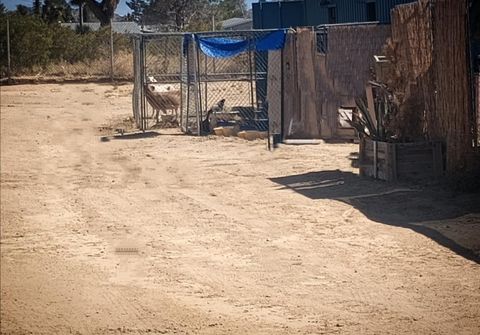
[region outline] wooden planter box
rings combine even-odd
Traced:
[[[360,152],[359,157],[360,175],[372,177],[383,180],[390,181],[401,181],[430,180],[439,178],[443,175],[444,169],[442,146],[441,142],[392,143],[387,142],[373,141],[367,138],[363,138],[360,142]]]

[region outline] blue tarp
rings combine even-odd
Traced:
[[[251,50],[260,51],[277,50],[283,48],[285,42],[286,32],[285,30],[278,30],[257,38],[249,39],[220,38],[216,37],[201,37],[195,36],[196,39],[201,51],[209,57],[218,58],[224,58],[233,57],[243,52]]]

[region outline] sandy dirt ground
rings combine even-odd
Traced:
[[[308,146],[282,146],[270,153],[263,141],[247,142],[238,138],[188,137],[171,130],[158,130],[148,136],[100,137],[110,125],[131,115],[131,87],[94,84],[1,86],[1,334],[480,334],[480,195],[463,195],[359,179],[354,160],[357,144],[324,144]]]

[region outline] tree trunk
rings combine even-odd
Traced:
[[[83,8],[84,4],[82,3],[80,3],[79,6],[79,21],[80,31],[83,32]]]
[[[118,0],[104,0],[100,3],[94,0],[85,0],[85,2],[88,7],[93,13],[100,22],[101,26],[109,26],[110,22],[114,15],[114,12],[118,3]]]

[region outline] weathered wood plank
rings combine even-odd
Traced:
[[[396,164],[397,164],[395,155],[393,153],[395,149],[395,144],[387,143],[386,142],[385,151],[385,177],[387,181],[395,181],[397,177],[396,174]]]
[[[421,161],[432,161],[432,151],[429,152],[425,154],[419,154],[405,155],[407,154],[399,155],[398,158],[398,162],[405,163],[413,163]]]
[[[319,138],[319,133],[317,120],[316,103],[315,74],[314,69],[314,35],[310,29],[299,29],[297,32],[297,69],[299,78],[302,78],[298,82],[298,87],[300,95],[301,120],[304,127],[304,136],[308,138]]]
[[[283,68],[284,84],[283,97],[284,101],[283,106],[284,119],[283,126],[283,133],[285,137],[290,137],[290,126],[294,121],[295,115],[300,109],[298,98],[297,74],[296,51],[296,34],[288,33],[286,39],[285,47],[283,50]]]
[[[402,173],[416,171],[426,171],[432,174],[433,174],[433,163],[431,162],[422,162],[424,163],[410,164],[406,164],[404,163],[396,165],[399,172],[400,173]]]
[[[328,139],[333,137],[334,132],[329,121],[327,98],[331,90],[328,86],[328,84],[325,79],[327,77],[326,62],[326,58],[325,54],[315,53],[315,74],[316,96],[316,101],[317,117],[319,121],[320,127],[320,134],[323,139]]]
[[[384,152],[379,150],[377,153],[378,178],[389,181],[402,180],[416,180],[423,179],[425,180],[437,178],[443,174],[442,143],[418,143],[418,148],[416,148],[415,143],[401,144],[396,143],[378,142],[378,148],[383,148]],[[373,164],[374,160],[373,143],[370,139],[362,139],[361,151],[360,155],[362,159],[360,167],[362,175],[373,176]]]
[[[377,158],[378,160],[382,160],[386,158],[386,153],[384,152],[377,151]],[[366,157],[372,158],[374,157],[374,153],[373,150],[371,151],[366,152]]]
[[[367,84],[366,87],[366,94],[367,100],[368,112],[372,120],[374,125],[378,124],[377,123],[377,120],[375,110],[374,99],[373,94],[373,90],[371,84]]]
[[[435,143],[433,149],[433,172],[435,177],[438,178],[442,176],[444,172],[443,155],[442,148],[442,144],[440,143]]]

